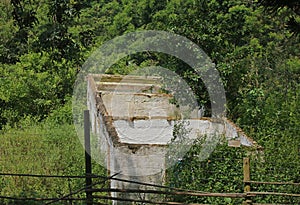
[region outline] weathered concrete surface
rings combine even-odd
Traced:
[[[101,97],[103,101],[109,116],[112,116],[116,118],[122,118],[126,119],[131,118],[137,118],[141,119],[146,118],[165,118],[174,116],[175,106],[169,103],[170,96],[165,94],[158,94],[136,93],[125,93],[113,92],[109,93],[105,92],[101,92]]]

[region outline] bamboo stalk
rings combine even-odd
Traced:
[[[254,181],[244,181],[244,183],[260,184],[264,184],[277,185],[292,185],[299,186],[300,184],[300,183],[286,182],[268,182]]]
[[[134,189],[121,189],[111,188],[113,189],[107,188],[104,188],[100,189],[89,189],[89,191],[96,192],[112,192],[131,193],[139,193],[160,194],[177,195],[196,196],[216,197],[220,197],[237,198],[243,198],[249,195],[245,194],[247,193],[207,193],[189,192],[170,191],[148,190]]]
[[[124,198],[113,197],[103,196],[92,196],[95,198],[100,199],[104,199],[120,201],[137,202],[145,203],[149,204],[153,204],[170,205],[210,205],[208,204],[203,204],[191,203],[187,204],[189,203],[173,202],[161,202],[157,201],[143,200],[134,199]]]
[[[285,196],[296,197],[300,197],[300,194],[292,194],[288,193],[272,192],[248,192],[245,194],[249,195],[248,194],[252,196],[255,195],[270,195]]]

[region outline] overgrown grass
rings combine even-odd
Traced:
[[[77,136],[72,124],[66,123],[57,123],[50,120],[40,123],[33,123],[31,118],[27,118],[20,124],[18,128],[11,128],[0,134],[1,143],[0,144],[0,173],[7,173],[33,174],[52,175],[78,175],[85,176],[84,150]],[[36,178],[32,177],[4,176],[0,176],[0,196],[30,197],[59,197],[84,187],[85,179]],[[93,161],[93,174],[106,175],[106,170]],[[9,200],[0,200],[0,204],[25,204],[24,202],[20,202]],[[84,197],[84,194],[79,194],[78,197]],[[35,204],[44,204],[41,201]],[[28,204],[33,204],[35,203],[29,201]],[[63,202],[59,202],[56,204],[63,204]],[[82,204],[78,202],[72,204]]]

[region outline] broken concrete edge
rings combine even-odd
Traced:
[[[159,86],[151,84],[136,84],[123,83],[122,81],[122,86],[119,85],[121,84],[111,83],[102,83],[96,84],[99,91],[99,92],[106,93],[110,92],[117,93],[122,94],[120,93],[132,92],[132,90],[136,90],[139,91],[134,94],[138,94],[148,95],[153,94],[166,94],[163,89]]]
[[[248,136],[247,135],[242,129],[229,119],[225,117],[223,119],[224,122],[224,126],[232,126],[236,131],[238,135],[238,139],[239,138],[243,137],[247,142],[249,142],[254,150],[259,150],[259,151],[263,150],[263,147],[258,144],[255,140]]]
[[[169,117],[161,116],[151,116],[153,117],[145,116],[136,116],[132,117],[114,116],[109,116],[109,115],[105,117],[111,118],[114,121],[120,120],[131,121],[131,122],[137,120],[165,120],[169,121],[184,120],[178,116],[167,116]],[[216,123],[222,123],[223,121],[221,119],[205,117],[200,117],[202,118],[188,118],[191,120],[203,120]]]
[[[111,75],[93,74],[89,74],[86,78],[88,82],[88,89],[92,89],[92,96],[95,100],[98,118],[101,114],[107,129],[107,130],[111,138],[114,147],[121,147],[125,146],[130,149],[137,150],[141,147],[145,146],[150,147],[156,146],[161,147],[167,146],[162,144],[137,144],[127,143],[121,142],[115,127],[114,128],[113,122],[116,120],[125,120],[129,121],[140,120],[149,120],[150,118],[149,116],[131,117],[133,118],[123,117],[114,117],[109,115],[106,109],[103,101],[101,97],[101,92],[98,91],[96,86],[95,77],[99,78],[105,76],[108,80]],[[238,138],[244,138],[251,145],[251,149],[260,151],[264,149],[255,141],[244,133],[241,128],[234,123],[226,117],[218,118],[203,117],[201,118],[194,118],[201,120],[206,120],[210,122],[220,123],[224,125],[225,129],[230,126],[235,129],[238,134],[237,138],[233,139],[233,141]],[[165,119],[169,121],[176,120],[181,120],[177,117],[161,117],[161,119]],[[114,79],[122,79],[122,76],[118,76]],[[160,117],[154,117],[153,119],[160,119]],[[226,139],[228,140],[228,144],[230,147],[230,140]],[[142,77],[138,76],[138,78],[143,79]],[[238,147],[243,144],[240,143]],[[160,78],[155,78],[158,79]],[[233,146],[236,147],[238,146]],[[243,146],[246,147],[248,146]]]
[[[173,95],[165,93],[134,93],[131,95],[140,96],[146,96],[150,98],[153,97],[171,97],[169,98],[173,97]],[[111,93],[110,91],[106,90],[97,90],[97,91],[100,95],[103,94],[107,94]],[[114,94],[119,95],[124,95],[124,92],[116,91],[114,91]]]
[[[157,76],[141,76],[127,75],[124,79],[124,76],[122,75],[118,75],[100,74],[89,74],[88,76],[94,77],[92,78],[96,81],[102,80],[100,81],[105,82],[115,82],[117,83],[122,81],[123,82],[128,82],[133,83],[131,82],[137,83],[141,83],[146,84],[144,83],[152,84],[156,84],[160,82],[162,78]]]

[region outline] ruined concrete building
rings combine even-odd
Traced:
[[[164,171],[166,167],[165,159],[167,147],[173,137],[173,130],[174,126],[179,120],[177,107],[169,101],[173,95],[162,92],[160,82],[160,78],[156,77],[127,76],[107,75],[90,75],[87,77],[88,85],[88,107],[90,111],[91,122],[93,131],[97,136],[99,148],[103,155],[106,166],[110,174],[119,173],[122,178],[149,183],[162,184],[164,179]],[[189,118],[187,126],[190,131],[189,136],[192,138],[217,135],[224,136],[228,141],[228,146],[255,146],[255,142],[244,134],[241,130],[226,118],[217,120],[210,118],[197,116],[197,114]],[[111,181],[111,188],[132,188],[129,184],[122,182]],[[116,193],[112,196],[118,196]]]

